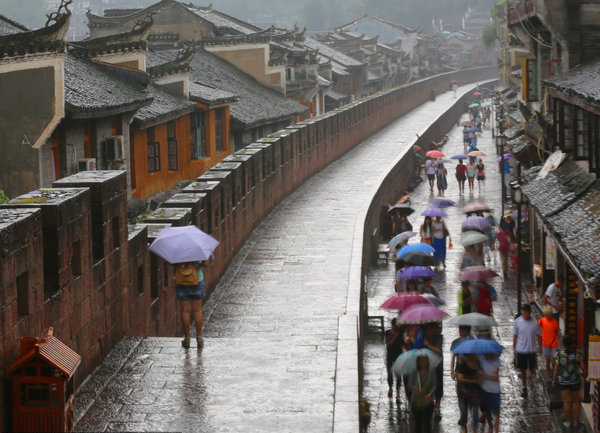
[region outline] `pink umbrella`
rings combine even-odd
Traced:
[[[410,307],[403,312],[398,319],[398,323],[403,324],[421,324],[438,322],[449,315],[448,314],[432,305],[418,304]]]
[[[478,202],[474,202],[465,206],[463,210],[465,214],[466,213],[471,213],[481,211],[489,212],[490,208],[486,205],[482,203]]]
[[[426,305],[432,305],[432,303],[427,299],[419,294],[415,293],[402,293],[391,297],[382,304],[379,308],[387,310],[394,310],[403,311],[407,309],[413,305],[421,304]]]
[[[431,150],[425,153],[427,157],[436,158],[443,158],[445,155],[441,152],[437,150]]]
[[[491,269],[487,268],[483,266],[470,266],[472,267],[467,267],[461,270],[458,276],[458,280],[463,281],[484,281],[490,278],[498,276],[496,272]]]
[[[479,92],[475,92],[474,91],[473,95],[477,96],[482,94]]]

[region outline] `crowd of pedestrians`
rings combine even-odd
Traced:
[[[440,405],[444,394],[443,339],[442,316],[428,315],[428,311],[443,309],[444,302],[432,279],[440,272],[446,272],[446,251],[453,246],[450,231],[444,221],[444,209],[456,205],[444,197],[448,185],[444,154],[429,154],[424,168],[431,194],[429,208],[420,215],[424,217],[416,233],[407,218],[415,211],[408,205],[394,209],[393,238],[390,243],[396,274],[394,294],[382,307],[399,312],[385,336],[388,396],[400,403],[404,400],[412,419],[415,432],[431,432],[433,419],[441,419]],[[500,356],[506,348],[494,341],[491,330],[495,323],[493,305],[499,294],[490,282],[496,277],[509,278],[510,269],[518,271],[514,260],[516,248],[516,224],[509,209],[497,223],[492,210],[482,203],[472,201],[463,210],[466,216],[460,235],[463,252],[458,278],[460,282],[456,315],[450,322],[458,326],[459,336],[450,344],[450,377],[454,381],[460,417],[458,422],[462,433],[477,432],[481,423],[487,424],[487,433],[499,432],[501,405]],[[559,315],[564,307],[561,298],[561,282],[557,281],[548,287],[541,301],[544,306],[541,317],[535,318],[530,303],[524,303],[512,327],[513,340],[512,349],[513,364],[520,377],[522,398],[529,398],[531,382],[537,381],[538,355],[543,355],[548,386],[559,386],[564,403],[566,420],[563,424],[568,428],[581,426],[579,394],[585,375],[585,367],[581,353],[576,350],[575,342],[568,336],[562,339],[564,349],[560,349],[560,334]],[[474,109],[469,124],[464,125],[464,146],[466,155],[457,155],[456,175],[459,195],[465,194],[465,180],[472,195],[477,180],[479,193],[485,186],[486,174],[483,159],[468,153],[477,152],[477,135],[491,115],[486,109]],[[486,266],[495,260],[497,250],[501,263],[502,277]],[[416,301],[421,296],[427,301]]]

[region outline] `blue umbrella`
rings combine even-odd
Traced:
[[[475,127],[471,128],[470,128],[465,131],[467,132],[481,132],[483,131],[479,128],[473,128]]]
[[[422,216],[439,217],[445,217],[448,215],[441,209],[426,209],[425,211],[421,213]]]
[[[466,340],[460,344],[451,351],[456,354],[500,354],[504,349],[504,347],[495,341],[488,339],[475,339],[471,340]]]
[[[434,207],[435,208],[445,208],[457,205],[453,201],[448,199],[437,197],[430,200],[430,205]]]
[[[183,226],[169,227],[161,231],[149,247],[150,251],[158,255],[170,263],[174,264],[179,263],[206,260],[210,258],[215,248],[219,245],[218,241],[195,226],[191,225]]]
[[[425,243],[416,243],[414,244],[409,244],[402,247],[397,253],[397,257],[399,258],[405,254],[412,251],[418,251],[426,253],[431,253],[435,252],[435,249],[431,246]]]
[[[421,278],[429,278],[437,276],[437,274],[429,268],[425,266],[411,266],[404,269],[400,274],[398,278],[401,280],[409,280]]]
[[[467,155],[459,154],[457,155],[451,156],[450,159],[460,160],[464,160],[468,159]]]

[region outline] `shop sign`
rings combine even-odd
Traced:
[[[577,338],[578,310],[578,292],[579,288],[578,279],[572,268],[566,263],[566,276],[565,317],[565,322],[566,328],[565,333],[574,337]]]

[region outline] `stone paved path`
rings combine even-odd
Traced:
[[[562,431],[562,427],[555,423],[547,407],[548,397],[542,378],[531,392],[527,400],[520,398],[520,381],[512,365],[512,332],[513,318],[517,308],[516,282],[510,278],[505,284],[501,278],[496,278],[493,283],[499,294],[499,298],[493,305],[495,318],[501,324],[494,331],[494,338],[506,347],[507,351],[501,357],[501,432],[545,433]],[[478,148],[489,156],[483,157],[487,178],[480,192],[476,181],[474,190],[471,194],[465,184],[465,195],[459,195],[458,184],[454,176],[455,161],[445,165],[448,170],[448,189],[444,196],[456,202],[457,206],[446,209],[448,216],[446,221],[455,247],[448,250],[446,271],[438,274],[433,283],[440,291],[447,304],[442,308],[452,316],[456,315],[459,284],[456,279],[462,256],[463,249],[460,243],[461,224],[464,218],[462,207],[473,200],[482,201],[495,210],[496,219],[501,215],[501,180],[495,152],[495,145],[489,128],[485,128],[478,140]],[[372,327],[365,349],[365,363],[364,394],[372,404],[373,416],[368,432],[410,432],[412,427],[407,416],[405,399],[398,406],[392,398],[387,397],[387,375],[385,367],[385,345],[380,332]],[[450,355],[450,344],[459,335],[456,327],[444,326],[444,396],[441,407],[442,419],[434,424],[436,432],[459,432],[458,421],[459,415],[454,382],[449,375]],[[386,328],[397,314],[377,309],[393,293],[394,275],[394,264],[387,265],[370,271],[368,286],[370,315],[386,315]],[[424,180],[411,194],[411,201],[417,212],[408,217],[416,233],[424,217],[418,215],[426,208],[431,197],[428,183]],[[442,151],[448,156],[463,153],[462,127],[455,127],[449,134],[449,139]],[[501,274],[499,256],[495,257],[487,264]],[[480,431],[487,431],[487,425],[480,426]],[[538,363],[543,369],[543,359]],[[466,114],[462,120],[467,120]]]
[[[410,113],[345,155],[309,180],[277,207],[252,235],[220,282],[220,286],[205,306],[205,348],[201,351],[182,349],[178,339],[152,338],[125,339],[79,390],[76,431],[298,432],[329,432],[332,428],[338,316],[345,313],[350,253],[358,203],[368,203],[376,188],[376,176],[426,124],[454,101],[450,91]],[[404,427],[403,414],[389,404],[384,394],[380,341],[375,334],[367,351],[366,393],[375,404],[377,415],[371,426],[371,431],[401,431]],[[542,431],[527,427],[546,417],[542,397],[533,396],[525,413],[521,408],[522,400],[515,398],[510,402],[505,398],[505,414],[529,414],[511,425],[520,425],[520,431]],[[370,278],[374,300],[390,288],[387,270]],[[454,428],[452,399],[448,397],[444,412],[450,431]],[[504,341],[509,337],[510,320],[507,316],[499,330]],[[502,292],[501,309],[509,316],[511,312],[507,294]],[[429,196],[416,193],[413,199],[420,209]],[[491,196],[497,191],[494,180],[489,180],[485,193]],[[450,280],[446,288],[451,312],[453,284]],[[505,368],[503,382],[514,381],[512,372]],[[453,210],[452,229],[455,234],[458,210]],[[451,253],[450,263],[455,264],[459,245]],[[449,383],[447,395],[453,394]]]

